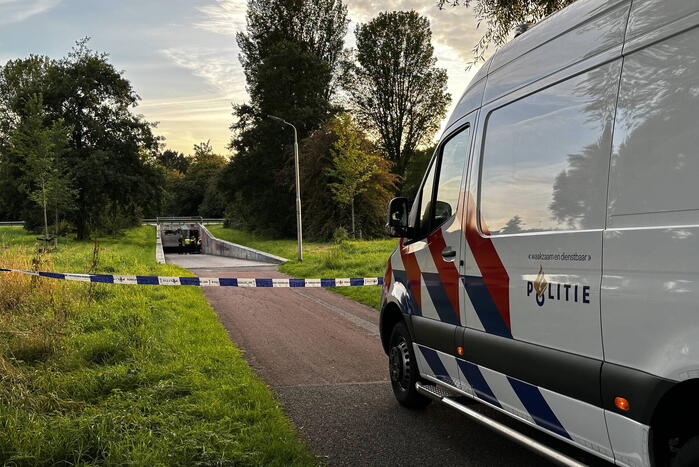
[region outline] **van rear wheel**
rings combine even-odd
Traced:
[[[425,408],[432,400],[417,392],[415,385],[419,380],[419,374],[410,336],[404,323],[400,322],[393,327],[390,339],[389,354],[389,373],[394,394],[398,402],[402,405],[409,408]]]

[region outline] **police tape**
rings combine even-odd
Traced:
[[[257,288],[278,288],[282,287],[295,288],[315,288],[361,286],[384,285],[383,277],[355,278],[324,278],[314,279],[292,278],[213,278],[124,275],[88,274],[42,272],[0,268],[0,272],[11,272],[47,278],[83,282],[111,284],[136,285],[194,286],[203,287],[234,287]]]

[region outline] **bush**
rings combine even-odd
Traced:
[[[344,227],[340,226],[341,227],[336,228],[333,234],[333,242],[337,244],[341,244],[349,239],[349,235],[347,231]]]

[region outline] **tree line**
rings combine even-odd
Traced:
[[[424,168],[425,158],[414,157],[425,144],[430,144],[451,100],[447,87],[446,70],[436,67],[429,20],[413,11],[384,12],[355,28],[356,49],[346,49],[344,42],[349,22],[346,5],[340,0],[252,0],[248,3],[247,30],[236,35],[250,96],[249,102],[234,107],[235,122],[231,146],[235,155],[226,167],[220,188],[232,202],[227,207],[226,216],[234,226],[289,237],[295,230],[292,132],[268,116],[274,115],[292,123],[299,129],[303,208],[305,234],[328,239],[339,226],[354,235],[373,236],[382,234],[387,201],[406,187],[406,175],[414,159]]]
[[[347,8],[342,0],[248,0],[247,28],[236,36],[250,101],[234,106],[230,158],[215,154],[208,141],[194,146],[192,155],[168,150],[154,125],[135,112],[139,98],[126,77],[114,68],[107,55],[90,50],[87,40],[79,41],[66,58],[58,59],[36,56],[10,61],[0,67],[0,219],[21,219],[48,239],[72,230],[82,239],[96,233],[114,233],[149,216],[182,215],[225,216],[231,226],[275,236],[291,236],[295,231],[293,132],[268,117],[272,114],[296,125],[300,141],[301,184],[305,235],[321,239],[331,238],[339,227],[357,236],[372,237],[382,234],[387,200],[397,194],[414,195],[432,151],[431,143],[451,101],[445,70],[437,67],[428,19],[413,11],[387,11],[355,27],[356,48],[346,49],[345,38],[349,23]],[[540,6],[514,10],[520,17],[537,16],[569,1],[540,0]],[[500,34],[487,40],[497,42],[515,26],[497,20],[502,11],[496,9],[491,17]],[[487,17],[491,2],[481,0],[476,10]]]

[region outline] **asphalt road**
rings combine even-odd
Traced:
[[[322,463],[332,465],[373,466],[406,465],[531,466],[550,465],[544,459],[444,406],[434,403],[424,410],[411,412],[395,403],[387,375],[387,359],[381,347],[378,335],[378,313],[374,310],[323,289],[287,289],[204,288],[204,292],[234,342],[245,351],[246,358],[257,373],[274,391],[276,396],[304,439]],[[273,267],[241,266],[230,268],[211,268],[205,258],[188,258],[190,270],[203,277],[285,277]],[[505,417],[489,408],[476,405],[483,412],[501,421],[506,422],[586,463],[605,466],[593,457]],[[178,263],[185,260],[169,255],[168,262]]]

